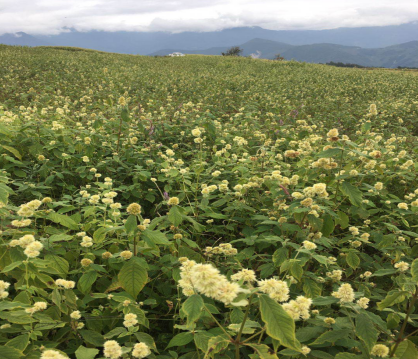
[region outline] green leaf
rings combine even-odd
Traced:
[[[218,335],[220,336],[213,337],[209,340],[208,344],[208,348],[206,352],[205,359],[208,358],[216,358],[215,354],[227,348],[230,343],[229,339],[224,336]]]
[[[194,340],[197,347],[204,352],[207,352],[208,348],[209,341],[213,336],[214,335],[208,332],[196,332],[194,335]]]
[[[46,218],[50,220],[55,223],[60,224],[63,226],[73,230],[78,230],[79,228],[76,222],[68,216],[52,212]]]
[[[359,356],[354,354],[348,353],[340,353],[335,356],[335,359],[354,359],[356,358],[361,359],[363,358]]]
[[[153,337],[146,333],[138,332],[136,332],[135,335],[138,341],[141,342],[145,343],[149,347],[154,350],[157,351],[157,350]]]
[[[48,254],[44,257],[46,258],[44,259],[48,261],[48,267],[53,269],[54,270],[54,274],[60,274],[64,276],[68,273],[69,269],[69,265],[68,261],[63,258],[56,255]],[[51,270],[47,272],[51,273]]]
[[[392,291],[387,294],[387,295],[383,301],[377,303],[378,310],[382,310],[392,305],[400,302],[404,300],[406,295],[409,293],[405,291]]]
[[[341,189],[344,194],[344,195],[348,196],[348,197],[350,201],[354,206],[361,207],[362,201],[362,195],[361,191],[350,183],[346,181],[344,181],[343,183],[342,181]]]
[[[418,283],[418,258],[412,262],[411,269],[411,273],[414,280]]]
[[[260,359],[278,359],[277,355],[274,352],[271,348],[264,344],[246,344],[250,347],[253,348],[258,355]]]
[[[156,230],[150,230],[148,229],[143,232],[142,231],[141,237],[143,237],[148,240],[152,243],[158,245],[169,245],[170,243],[167,238],[165,234],[160,231]]]
[[[259,299],[260,301],[260,308],[262,320],[266,323],[266,330],[268,335],[277,340],[279,340],[282,345],[300,352],[301,350],[301,345],[297,340],[295,334],[295,325],[294,321],[286,312],[281,305],[266,295],[260,295]]]
[[[364,313],[359,313],[356,318],[356,323],[355,330],[357,335],[365,344],[369,354],[373,347],[376,343],[378,338],[378,332],[375,328],[370,318]]]
[[[29,334],[25,334],[18,336],[10,340],[6,343],[6,346],[9,346],[17,349],[21,351],[24,351],[28,345],[29,343]]]
[[[339,330],[334,330],[328,331],[319,336],[311,345],[317,345],[327,343],[335,343],[337,340],[345,338],[350,334],[351,330],[347,329],[341,329]]]
[[[129,215],[124,225],[126,231],[128,235],[133,235],[137,230],[137,217],[134,215]]]
[[[85,341],[95,346],[103,346],[105,340],[103,336],[99,333],[95,331],[91,330],[80,330],[79,332]]]
[[[142,261],[137,257],[132,257],[129,261],[124,264],[118,275],[118,279],[123,289],[124,289],[135,298],[143,288],[147,282],[148,278],[147,270],[143,266]]]
[[[182,346],[186,345],[192,341],[193,339],[193,334],[189,332],[186,332],[178,334],[171,339],[166,349],[176,346]]]
[[[9,195],[14,193],[12,189],[10,187],[3,183],[0,183],[0,203],[7,204]]]
[[[314,298],[320,296],[321,292],[321,288],[315,281],[310,279],[306,279],[305,281],[304,279],[303,290],[304,292],[308,298]]]
[[[6,150],[13,154],[14,156],[20,160],[22,160],[22,157],[19,151],[12,147],[4,145],[1,145],[2,148]]]
[[[323,236],[327,237],[334,231],[335,225],[333,220],[331,216],[330,215],[327,215],[323,216],[323,223],[321,231],[323,235]]]
[[[94,359],[95,357],[99,352],[99,350],[97,349],[91,348],[87,348],[81,345],[80,345],[76,351],[75,352],[76,358],[79,359]]]
[[[24,262],[21,261],[18,261],[14,262],[10,264],[5,267],[4,268],[2,272],[5,273],[12,271],[14,269],[19,266]]]
[[[78,281],[77,286],[77,287],[83,294],[87,294],[96,280],[98,275],[96,271],[91,271],[84,273]]]
[[[202,297],[199,295],[195,294],[191,296],[190,296],[184,303],[182,307],[187,316],[187,321],[188,325],[198,320],[201,314],[204,304]]]
[[[397,359],[407,359],[418,358],[418,352],[416,347],[414,343],[409,340],[405,340],[407,341],[402,341],[398,346],[396,350],[395,355]]]
[[[0,357],[3,359],[18,359],[24,355],[21,351],[15,348],[8,346],[1,346],[0,349]]]
[[[184,218],[183,209],[182,211],[181,207],[175,206],[173,206],[170,210],[168,214],[168,218],[171,223],[175,226],[178,227],[182,222]]]
[[[341,153],[343,151],[339,148],[332,148],[328,149],[319,153],[317,157],[320,158],[328,158],[341,156]]]
[[[360,259],[356,253],[352,251],[351,251],[347,254],[346,258],[347,264],[354,269],[355,269],[359,266],[360,262]]]

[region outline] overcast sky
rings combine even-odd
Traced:
[[[56,34],[70,27],[80,31],[98,30],[117,31],[121,30],[134,31],[210,31],[241,26],[259,26],[269,29],[327,29],[331,28],[385,25],[394,25],[418,20],[418,0],[243,0],[0,0],[0,33],[22,31],[32,34]]]

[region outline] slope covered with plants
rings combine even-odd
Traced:
[[[412,359],[417,357],[418,209],[417,154],[417,72],[349,69],[292,62],[196,56],[177,58],[152,58],[94,52],[19,48],[0,46],[0,356],[7,358],[112,358],[232,358],[273,359],[277,358],[362,359],[389,357]]]

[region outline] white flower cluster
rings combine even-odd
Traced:
[[[12,247],[20,246],[21,248],[25,249],[24,254],[29,258],[34,258],[38,256],[43,247],[43,245],[40,241],[36,241],[34,236],[29,234],[23,236],[18,240],[13,240],[8,244]]]
[[[286,302],[289,298],[289,288],[286,282],[272,278],[258,281],[259,290],[264,293],[269,295],[269,297],[280,302]]]
[[[124,320],[123,325],[128,328],[131,327],[135,326],[138,322],[137,317],[137,315],[132,313],[129,313],[124,316]]]
[[[42,202],[39,200],[34,200],[24,204],[22,204],[17,212],[17,213],[19,216],[28,217],[33,216],[34,212],[41,206]]]
[[[57,279],[55,282],[56,285],[63,288],[68,289],[73,289],[75,286],[75,282],[73,281],[69,281],[62,279]]]
[[[209,256],[210,257],[214,255],[215,254],[220,255],[222,254],[228,256],[236,255],[237,253],[237,249],[232,247],[233,246],[229,243],[223,243],[216,247],[206,247],[205,250],[205,255]]]
[[[35,313],[39,311],[45,310],[47,307],[47,303],[45,302],[35,302],[33,306],[33,307],[25,309],[25,312],[29,314],[31,314]]]
[[[299,296],[295,299],[297,300],[292,300],[287,303],[283,303],[283,308],[295,321],[301,319],[305,320],[310,318],[308,317],[310,317],[309,309],[312,303],[312,300],[303,296]]]
[[[68,357],[55,350],[46,350],[42,352],[41,359],[68,359]]]
[[[346,283],[340,286],[337,292],[333,292],[332,295],[333,296],[340,299],[340,303],[349,303],[353,302],[355,298],[354,294],[354,290],[352,288],[350,284]]]
[[[244,291],[238,284],[229,282],[225,275],[220,274],[219,270],[210,264],[199,264],[192,260],[183,257],[179,259],[182,263],[179,284],[186,296],[190,296],[196,292],[203,294],[206,296],[222,302],[225,304],[231,304],[240,292]]]
[[[4,299],[8,297],[9,294],[7,290],[9,287],[10,285],[11,284],[2,280],[0,280],[0,299]]]

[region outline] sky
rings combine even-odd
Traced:
[[[169,31],[173,32],[192,31],[212,31],[241,26],[258,26],[268,29],[280,30],[287,29],[327,29],[345,27],[396,25],[418,20],[418,0],[239,0],[0,0],[0,34],[22,31],[31,34],[56,34],[72,28],[81,31],[99,30],[110,31]]]

